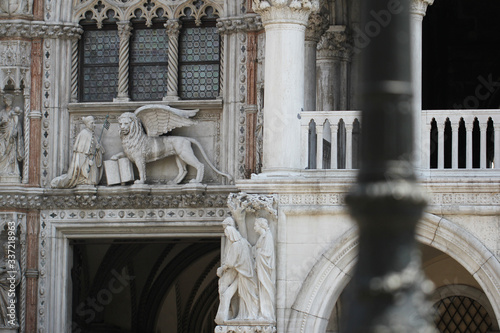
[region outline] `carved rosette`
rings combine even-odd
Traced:
[[[265,25],[269,23],[294,23],[301,24],[305,26],[307,23],[308,18],[310,14],[319,10],[320,5],[318,0],[255,0],[253,3],[253,10],[261,15],[263,24]]]
[[[416,15],[425,16],[426,12],[428,6],[433,4],[435,0],[412,0],[410,4],[410,13]]]
[[[318,58],[337,58],[349,61],[351,59],[352,39],[349,33],[343,29],[339,31],[327,31],[321,38],[317,46],[318,54]]]
[[[321,36],[328,28],[329,23],[328,18],[324,15],[317,13],[312,13],[309,17],[306,29],[305,40],[308,41],[319,42]]]

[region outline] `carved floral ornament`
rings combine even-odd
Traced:
[[[153,18],[159,18],[178,19],[184,16],[193,16],[197,25],[201,24],[201,18],[210,14],[207,12],[212,9],[214,14],[220,17],[223,10],[223,0],[178,0],[180,1],[169,0],[74,0],[74,20],[79,21],[85,19],[96,20],[98,27],[101,27],[104,20],[112,17],[121,21],[128,21],[134,18],[146,19],[146,26],[151,26]]]
[[[424,17],[428,6],[433,4],[435,0],[412,0],[410,4],[410,13],[420,15]]]

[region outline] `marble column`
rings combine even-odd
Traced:
[[[28,116],[30,119],[30,133],[25,135],[29,137],[30,144],[29,157],[29,185],[35,187],[40,186],[40,167],[41,151],[40,147],[42,134],[41,126],[42,128],[41,120],[42,116],[41,112],[42,104],[42,82],[43,50],[42,39],[35,39],[32,41],[31,56],[31,96],[30,100],[31,104],[31,110]]]
[[[169,39],[168,42],[168,71],[167,94],[162,100],[169,101],[174,101],[179,99],[178,92],[178,45],[180,30],[182,25],[180,21],[176,19],[169,19],[165,25]]]
[[[320,39],[321,35],[325,32],[328,27],[328,19],[326,16],[316,13],[314,13],[309,16],[305,34],[305,56],[304,97],[304,111],[312,111],[316,110],[316,90],[317,92],[316,83],[317,82],[316,75],[316,63],[317,45]]]
[[[40,216],[38,211],[29,211],[27,217],[27,243],[26,274],[26,293],[27,297],[26,304],[26,328],[25,332],[30,333],[35,333],[37,330],[37,317],[38,273],[38,247],[40,223]]]
[[[120,40],[119,61],[118,88],[118,92],[117,97],[113,99],[116,102],[126,102],[130,100],[129,95],[129,57],[130,37],[132,33],[132,26],[130,22],[126,21],[120,22],[117,23],[118,27],[118,32]]]
[[[421,142],[422,138],[421,127],[422,95],[422,23],[428,6],[433,4],[434,0],[411,0],[410,15],[410,36],[411,40],[412,64],[413,96],[413,110],[415,115],[414,126],[414,155],[413,159],[415,168],[428,168],[428,165],[422,164],[422,149]]]
[[[265,66],[264,123],[263,172],[268,175],[284,175],[300,169],[300,113],[304,106],[304,76],[305,32],[308,18],[310,13],[319,9],[319,1],[293,0],[287,4],[282,1],[254,1],[254,11],[260,14],[266,35]]]

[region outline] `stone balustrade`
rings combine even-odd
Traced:
[[[493,169],[500,169],[500,135],[494,135],[500,132],[500,110],[432,110],[421,112],[421,153],[422,169],[464,170]],[[361,125],[361,113],[357,111],[307,111],[300,114],[301,130],[301,166],[307,169],[356,169],[358,164],[359,140],[359,133]]]

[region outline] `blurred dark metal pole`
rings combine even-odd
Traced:
[[[424,194],[416,183],[412,164],[413,130],[412,95],[410,54],[409,15],[410,0],[361,0],[363,4],[361,30],[372,36],[367,47],[361,50],[362,64],[362,131],[361,166],[357,183],[346,200],[359,228],[359,259],[348,296],[344,332],[436,332],[430,316],[431,310],[425,299],[425,294],[431,292],[432,284],[426,281],[421,269],[420,259],[416,249],[415,228],[425,206]],[[375,19],[377,15],[390,23],[383,25]]]

